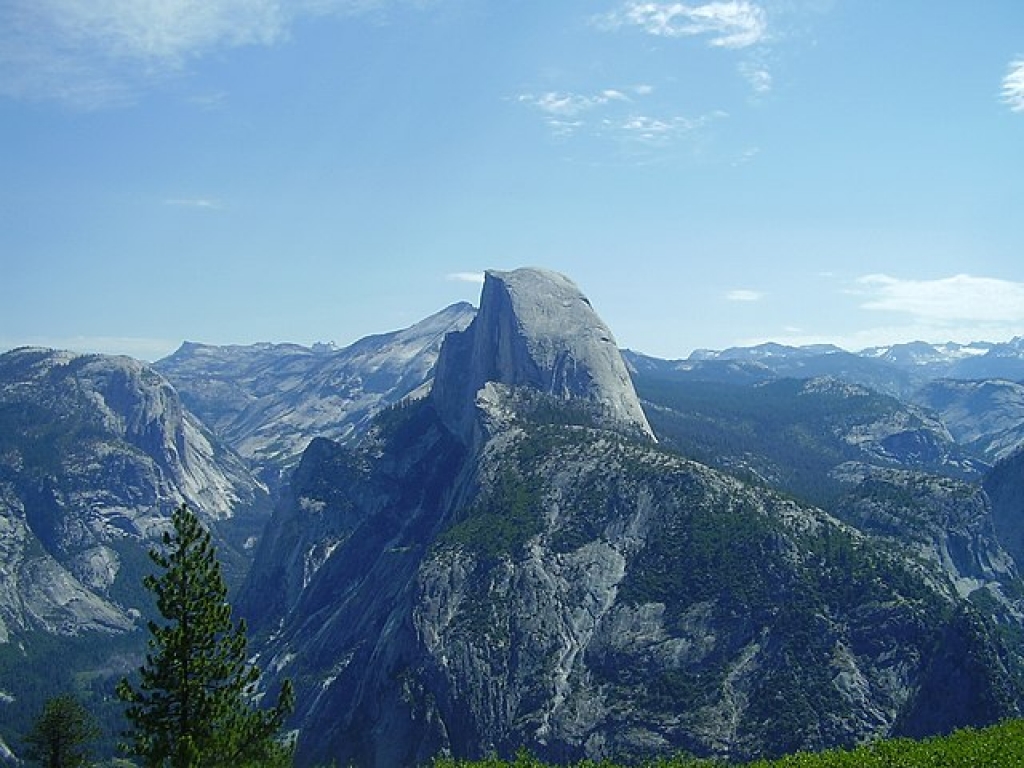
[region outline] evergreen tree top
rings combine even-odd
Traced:
[[[278,765],[289,763],[291,748],[281,745],[274,737],[294,707],[291,684],[285,683],[272,710],[259,710],[254,703],[260,669],[248,663],[245,621],[233,622],[225,584],[210,533],[191,509],[183,503],[172,514],[173,531],[164,533],[162,547],[151,550],[150,557],[161,572],[144,578],[144,586],[155,595],[157,607],[165,623],[149,621],[150,652],[140,670],[137,688],[125,678],[118,687],[118,696],[127,703],[126,716],[132,725],[124,751],[142,759],[147,766],[220,768],[247,764]]]

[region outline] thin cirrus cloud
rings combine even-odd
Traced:
[[[764,294],[758,291],[747,289],[736,289],[726,292],[726,299],[733,302],[756,302],[761,300]]]
[[[540,94],[524,93],[517,96],[515,101],[533,108],[543,114],[547,125],[556,135],[567,136],[574,134],[587,124],[583,116],[613,102],[627,102],[631,99],[622,91],[614,89],[606,89],[599,92],[588,94],[560,91],[548,91]]]
[[[517,96],[516,101],[541,112],[548,126],[555,135],[563,138],[580,134],[648,145],[664,145],[681,136],[692,132],[715,120],[728,117],[724,111],[716,111],[694,117],[672,114],[651,114],[643,101],[654,93],[654,87],[645,83],[625,89],[609,88],[590,93],[551,91],[538,94],[524,93]]]
[[[773,80],[772,75],[766,68],[752,65],[748,63],[741,63],[738,68],[739,73],[748,83],[753,91],[758,94],[764,94],[772,90]]]
[[[402,0],[295,0],[287,4],[272,0],[105,0],[7,0],[0,4],[0,96],[33,101],[57,101],[73,108],[94,109],[131,101],[140,89],[186,70],[189,61],[220,49],[256,45],[270,45],[287,38],[292,24],[301,17],[369,13]]]
[[[729,0],[698,4],[690,4],[679,2],[629,2],[618,10],[597,19],[597,23],[608,29],[633,26],[640,28],[649,34],[662,37],[706,37],[709,46],[726,48],[744,48],[757,44],[766,38],[768,28],[766,14],[760,6],[746,0]]]
[[[549,115],[560,118],[571,118],[614,101],[629,101],[628,97],[621,91],[613,89],[607,89],[597,93],[589,95],[585,94],[566,92],[551,91],[537,95],[531,94],[522,94],[517,97],[518,101],[528,104]]]
[[[903,313],[919,320],[937,323],[963,323],[1024,325],[1024,283],[961,274],[933,280],[915,280],[901,279],[883,274],[870,274],[859,278],[854,292],[864,297],[861,305],[863,309]]]
[[[212,211],[217,210],[224,210],[225,204],[220,200],[212,198],[198,197],[199,198],[171,198],[164,200],[164,205],[179,208],[206,210]]]
[[[1002,83],[1001,97],[1003,103],[1007,105],[1011,111],[1024,114],[1024,58],[1019,58],[1011,63]]]
[[[750,0],[719,0],[703,3],[663,2],[644,2],[633,0],[622,5],[612,12],[591,18],[593,25],[608,32],[633,28],[655,37],[682,39],[691,38],[711,47],[755,53],[754,57],[740,63],[737,68],[739,76],[745,80],[755,95],[764,95],[773,89],[773,76],[757,54],[763,53],[764,45],[770,41],[768,18],[764,8]]]
[[[674,116],[663,118],[644,115],[631,115],[619,123],[605,122],[621,134],[648,145],[665,145],[680,136],[692,133],[716,120],[728,117],[727,113],[719,110],[693,118]]]

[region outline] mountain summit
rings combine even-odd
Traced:
[[[879,736],[928,734],[1016,715],[1023,700],[1009,647],[973,606],[974,592],[994,606],[1017,584],[1002,550],[990,542],[986,504],[967,488],[895,471],[866,478],[861,496],[845,496],[844,519],[656,446],[611,334],[574,283],[550,271],[487,272],[478,313],[469,326],[444,337],[430,397],[411,397],[382,412],[361,442],[349,445],[318,438],[307,447],[260,544],[238,606],[259,639],[270,689],[289,677],[297,689],[297,764],[339,763],[378,768],[424,764],[441,752],[459,757],[510,756],[523,746],[547,762],[620,759],[634,762],[680,751],[735,760],[856,743]]]
[[[549,396],[582,406],[596,423],[653,440],[654,436],[645,416],[612,333],[577,286],[563,275],[543,269],[524,268],[509,272],[487,271],[477,316],[465,331],[448,335],[438,361],[433,390],[434,404],[448,428],[470,443],[481,406],[487,403],[486,386],[528,387]]]

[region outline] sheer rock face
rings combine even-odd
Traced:
[[[613,335],[591,306],[590,302],[573,282],[558,273],[537,269],[520,269],[510,272],[487,271],[477,317],[465,331],[448,335],[439,358],[433,389],[435,404],[447,426],[467,443],[473,443],[479,412],[478,394],[488,381],[513,387],[528,387],[563,400],[584,404],[600,424],[654,440],[654,436],[641,407]]]
[[[984,483],[984,488],[992,503],[992,520],[998,539],[1013,558],[1019,571],[1024,571],[1024,448],[1008,458],[997,464]]]

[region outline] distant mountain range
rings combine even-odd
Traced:
[[[1024,339],[962,346],[917,343],[851,353],[830,346],[735,348],[668,361],[617,349],[611,332],[570,279],[541,269],[488,273],[479,310],[460,303],[401,331],[370,337],[345,348],[270,344],[221,347],[190,343],[152,366],[126,358],[21,348],[0,357],[0,755],[19,753],[21,735],[46,696],[73,688],[116,729],[109,687],[141,659],[150,604],[140,585],[146,554],[181,499],[198,508],[213,532],[269,682],[291,676],[298,691],[299,764],[411,765],[444,750],[459,755],[512,754],[521,745],[550,760],[640,758],[684,750],[737,759],[897,734],[922,735],[1017,715],[1024,701]]]
[[[977,342],[967,345],[951,343],[937,345],[919,342],[872,348],[854,354],[832,345],[788,346],[772,343],[721,350],[697,350],[684,360],[667,361],[628,351],[624,353],[635,370],[683,378],[736,381],[744,377],[751,381],[782,377],[807,378],[818,376],[830,376],[865,385],[889,394],[905,396],[929,381],[943,378],[965,380],[999,379],[1018,382],[1024,379],[1024,337],[1017,337],[1006,343]]]
[[[695,394],[690,409],[711,398],[722,409],[728,401],[756,416],[768,418],[781,403],[769,401],[788,387],[781,380],[831,379],[861,388],[846,391],[855,398],[873,397],[879,407],[891,409],[917,408],[915,419],[932,421],[933,440],[953,444],[962,455],[948,459],[969,472],[970,458],[987,466],[1011,455],[1024,441],[1024,336],[1008,342],[932,345],[921,342],[866,350],[856,355],[828,345],[793,347],[771,344],[720,351],[698,351],[685,360],[666,361],[626,350],[623,355],[639,388],[645,392],[665,392],[677,401],[688,391]],[[791,417],[812,419],[804,401],[783,405]],[[762,391],[751,387],[772,384]],[[886,396],[889,406],[880,405]]]

